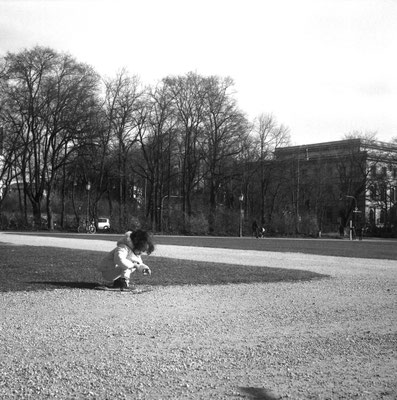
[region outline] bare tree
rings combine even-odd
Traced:
[[[201,148],[206,169],[205,177],[207,182],[209,195],[209,216],[208,220],[210,233],[214,232],[216,211],[218,199],[217,198],[219,191],[224,183],[228,180],[228,176],[232,173],[232,161],[234,157],[241,153],[241,144],[245,139],[248,134],[249,126],[244,114],[238,108],[235,100],[232,96],[233,81],[229,78],[220,79],[219,77],[212,76],[205,79],[204,111],[203,128],[203,139]]]
[[[365,132],[357,130],[354,130],[344,135],[343,139],[361,139],[366,141],[367,142],[372,142],[377,140],[377,132],[375,131],[365,131]]]
[[[278,125],[278,124],[274,116],[270,114],[260,114],[254,122],[253,135],[254,133],[254,144],[257,150],[257,158],[259,166],[260,184],[260,207],[261,223],[265,224],[265,202],[267,189],[270,183],[268,174],[266,174],[266,168],[269,168],[269,164],[266,162],[272,158],[275,148],[279,147],[288,146],[290,143],[290,137],[289,128],[283,125]]]
[[[126,70],[121,70],[114,79],[107,80],[105,83],[106,89],[106,98],[105,103],[108,126],[112,133],[114,146],[117,150],[117,173],[118,181],[119,207],[119,224],[120,228],[128,226],[127,205],[127,199],[130,189],[133,189],[134,183],[134,179],[128,172],[128,159],[134,146],[138,140],[138,133],[137,129],[139,125],[137,116],[142,106],[140,100],[143,94],[139,80],[136,76],[129,76]]]
[[[36,47],[31,50],[25,50],[16,54],[8,53],[5,58],[5,69],[1,81],[1,89],[7,106],[1,112],[8,125],[13,127],[13,131],[8,131],[25,149],[18,161],[25,193],[31,202],[35,223],[41,224],[41,206],[43,198],[46,198],[46,203],[49,227],[52,228],[52,210],[51,205],[52,193],[60,168],[68,159],[81,139],[81,135],[89,129],[87,114],[95,100],[98,78],[90,66],[77,62],[68,54],[59,54],[48,48]]]
[[[3,126],[0,127],[0,212],[1,214],[2,204],[6,198],[10,188],[12,181],[17,178],[18,174],[16,167],[16,159],[21,153],[21,148],[16,141],[12,140],[11,136],[6,134],[7,133]]]
[[[150,90],[147,101],[148,113],[146,128],[146,135],[142,135],[145,131],[141,129],[139,138],[144,162],[136,164],[135,168],[138,174],[144,179],[145,193],[144,201],[147,214],[150,214],[154,229],[163,230],[164,204],[167,204],[168,217],[170,213],[170,197],[176,195],[178,188],[175,178],[179,172],[176,169],[179,160],[177,151],[178,145],[176,131],[177,120],[175,117],[175,110],[173,106],[173,98],[166,85],[162,82],[154,88]]]
[[[172,96],[180,134],[180,147],[179,151],[180,159],[180,166],[179,166],[181,178],[180,189],[180,194],[182,198],[183,204],[182,208],[184,220],[184,225],[186,225],[185,216],[191,217],[192,211],[192,197],[193,191],[201,180],[200,171],[201,152],[199,150],[199,143],[202,138],[202,127],[204,116],[204,106],[205,88],[202,77],[194,73],[190,73],[185,76],[171,77],[164,78],[164,83],[168,88]]]

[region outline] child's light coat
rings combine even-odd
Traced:
[[[132,272],[134,272],[137,268],[143,264],[141,256],[136,255],[133,251],[133,244],[130,238],[131,233],[129,230],[117,243],[117,247],[107,254],[105,258],[100,262],[99,269],[105,279],[111,281],[120,277],[125,278],[128,280]]]

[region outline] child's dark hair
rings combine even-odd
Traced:
[[[131,233],[130,236],[134,248],[143,252],[147,252],[145,253],[150,254],[154,251],[154,244],[153,244],[151,236],[145,231],[141,230],[136,230]]]

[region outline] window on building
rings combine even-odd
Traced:
[[[397,200],[397,187],[391,187],[390,190],[390,199],[391,203],[395,203]]]
[[[386,221],[386,212],[383,208],[380,212],[380,221],[378,221],[382,224],[384,224]]]
[[[382,184],[384,185],[381,185],[380,190],[380,198],[382,202],[386,202],[387,196],[387,189],[386,185]]]
[[[371,208],[370,211],[369,216],[370,224],[373,225],[375,224],[375,220],[376,214],[375,210]]]
[[[369,189],[370,193],[370,198],[371,200],[375,200],[377,197],[377,185],[375,184],[373,185],[371,185]]]

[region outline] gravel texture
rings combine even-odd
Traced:
[[[265,252],[245,252],[240,260],[235,251],[161,246],[156,250],[157,256],[199,259],[203,261],[210,256],[220,262],[306,269],[331,275],[330,278],[308,282],[213,286],[163,287],[139,295],[76,289],[60,289],[52,291],[1,293],[0,312],[1,318],[0,399],[188,399],[397,399],[397,261],[351,259]],[[104,244],[93,241],[90,246],[103,249]],[[0,241],[12,241],[8,236],[0,235]]]

